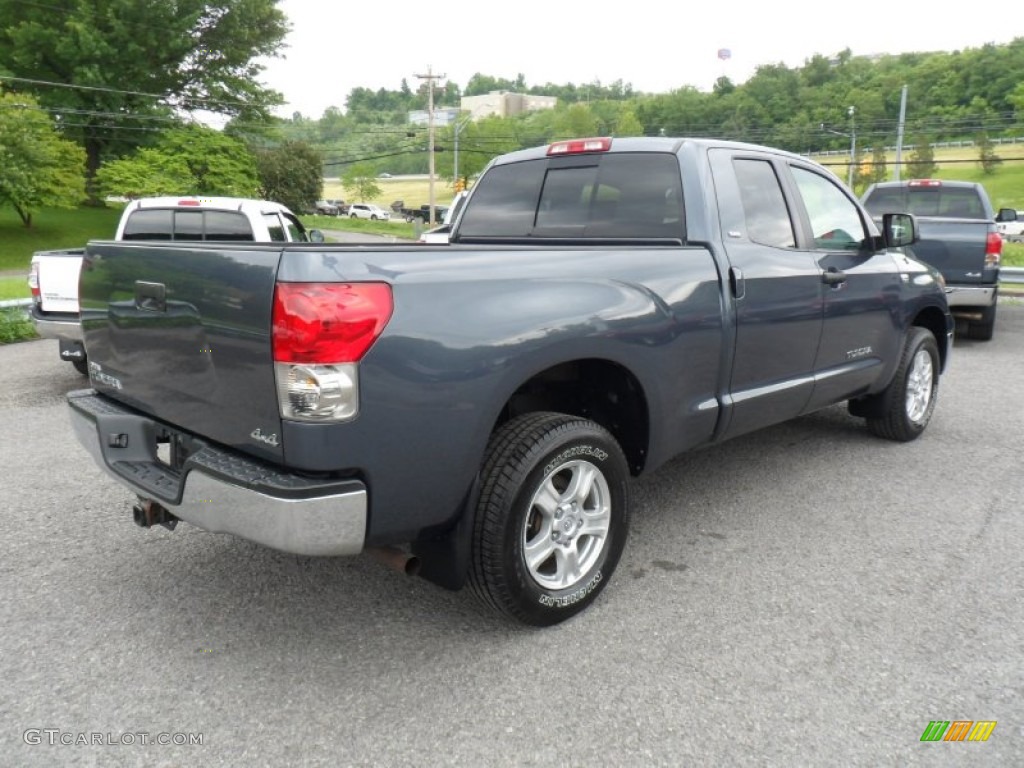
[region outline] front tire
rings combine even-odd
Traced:
[[[922,434],[930,420],[936,403],[940,365],[938,347],[934,336],[926,329],[919,327],[910,327],[899,365],[893,379],[885,390],[869,402],[869,409],[877,412],[867,417],[867,426],[871,432],[883,438],[901,442],[912,441]]]
[[[629,468],[620,446],[606,430],[590,420],[556,413],[533,413],[508,421],[492,435],[482,470],[481,491],[474,523],[469,583],[473,593],[487,605],[524,624],[547,627],[572,617],[594,602],[611,577],[621,555],[629,528]]]

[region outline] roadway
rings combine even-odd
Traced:
[[[933,422],[921,440],[903,446],[873,438],[841,406],[677,459],[635,485],[636,511],[630,541],[615,577],[594,607],[563,625],[545,630],[523,630],[477,608],[469,592],[451,593],[386,569],[370,558],[314,559],[287,555],[181,524],[176,532],[138,529],[130,520],[131,496],[99,471],[71,436],[63,395],[85,383],[46,340],[0,347],[0,476],[4,535],[0,571],[0,766],[682,766],[900,766],[1024,764],[1024,472],[1020,469],[1024,410],[1016,405],[1024,375],[1024,302],[1003,301],[993,342],[958,341]],[[999,723],[986,743],[921,743],[930,720],[993,720]],[[201,734],[202,745],[155,745],[159,734]]]

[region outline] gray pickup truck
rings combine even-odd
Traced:
[[[502,156],[492,161],[469,196],[446,245],[358,246],[311,244],[90,242],[83,265],[80,303],[92,388],[68,394],[76,435],[102,468],[139,498],[133,514],[140,525],[189,523],[303,555],[350,555],[371,550],[449,589],[468,585],[485,604],[522,623],[543,626],[564,620],[591,604],[608,583],[623,550],[630,519],[630,477],[650,472],[678,454],[843,402],[878,436],[898,441],[917,439],[933,416],[940,374],[950,357],[953,323],[937,271],[895,249],[913,244],[916,222],[907,214],[886,215],[881,231],[834,175],[803,157],[768,148],[708,140],[607,138],[568,141]]]
[[[1016,220],[1016,210],[1005,209],[996,214],[983,186],[974,182],[918,179],[901,182],[882,182],[870,186],[863,195],[864,205],[879,223],[883,214],[889,212],[908,212],[915,215],[919,229],[919,240],[911,248],[915,257],[937,268],[945,279],[948,302],[955,317],[964,321],[968,338],[988,341],[993,337],[998,299],[998,284],[1003,242],[996,222]]]

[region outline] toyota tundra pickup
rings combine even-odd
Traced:
[[[92,388],[68,394],[74,431],[101,468],[138,498],[133,515],[141,526],[191,524],[299,555],[380,554],[446,588],[468,586],[486,605],[519,622],[541,626],[560,622],[589,606],[609,583],[624,547],[631,516],[630,481],[681,453],[843,402],[880,437],[906,442],[921,436],[932,416],[954,329],[939,273],[902,252],[917,236],[912,214],[886,214],[880,231],[860,203],[829,171],[795,154],[752,145],[659,137],[572,140],[494,158],[469,196],[446,245],[356,246],[291,243],[90,242],[81,277],[82,322]]]
[[[310,237],[299,220],[283,205],[274,202],[238,198],[156,197],[137,199],[127,204],[121,216],[115,235],[116,240],[284,241],[301,243]],[[58,339],[61,359],[72,363],[81,374],[87,374],[87,360],[81,333],[78,296],[79,277],[84,248],[43,251],[33,254],[30,264],[29,285],[33,301],[29,311],[38,336]]]
[[[968,338],[987,341],[993,337],[998,299],[999,270],[1003,243],[995,222],[1015,220],[1017,211],[1003,208],[997,216],[983,186],[974,182],[927,179],[917,179],[901,182],[883,182],[872,185],[864,193],[863,202],[878,223],[883,213],[900,211],[914,214],[919,224],[919,241],[911,247],[915,257],[937,268],[945,279],[948,302],[955,317],[964,321]]]

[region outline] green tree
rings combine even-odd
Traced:
[[[103,195],[122,195],[130,198],[159,195],[195,195],[253,197],[259,185],[255,159],[242,141],[206,127],[195,125],[167,131],[155,146],[143,148],[129,157],[107,162],[97,172],[96,183]]]
[[[878,143],[874,148],[872,152],[871,159],[870,172],[865,180],[868,184],[886,181],[888,177],[887,160],[885,149],[882,143]]]
[[[75,144],[60,137],[49,115],[29,96],[0,92],[0,204],[11,204],[26,227],[31,227],[33,213],[43,207],[73,208],[85,200],[84,174],[86,154]]]
[[[616,125],[615,136],[644,136],[644,129],[636,115],[632,110],[627,108],[620,113]]]
[[[517,128],[521,123],[513,118],[489,117],[479,121],[466,123],[459,131],[458,173],[460,177],[471,178],[479,174],[490,160],[497,155],[520,148],[520,141],[516,138]],[[453,150],[438,153],[435,158],[436,172],[442,177],[454,180],[454,168],[455,160],[453,127],[448,127],[440,134],[440,144]]]
[[[998,166],[1002,161],[995,151],[993,143],[987,133],[982,132],[976,140],[976,144],[979,154],[979,159],[984,175],[990,175],[994,174]]]
[[[382,195],[382,189],[376,184],[374,170],[372,166],[367,163],[356,163],[350,167],[342,177],[342,183],[346,190],[353,191],[356,199],[360,201],[374,201]]]
[[[98,170],[95,179],[97,189],[103,196],[123,196],[131,199],[154,196],[192,194],[192,180],[187,162],[182,158],[154,148],[142,148],[130,157],[109,161]]]
[[[164,133],[157,145],[158,150],[181,157],[187,164],[193,181],[191,188],[195,194],[252,197],[256,192],[259,182],[255,158],[243,141],[202,125],[195,124]]]
[[[258,151],[256,157],[259,180],[259,197],[279,202],[298,213],[311,209],[322,193],[323,185],[321,157],[314,148],[302,142],[284,142],[279,146]]]
[[[928,139],[924,138],[918,142],[912,152],[910,153],[905,176],[908,178],[928,178],[932,176],[937,168],[934,158],[934,152]]]
[[[87,175],[90,180],[106,157],[124,155],[128,149],[145,144],[154,131],[182,112],[203,111],[263,120],[271,106],[282,103],[281,95],[259,84],[259,57],[275,56],[289,28],[276,0],[175,0],[97,0],[56,4],[0,0],[0,71],[7,71],[9,87],[36,94],[41,104],[63,119],[65,135],[82,143],[87,155]]]
[[[599,133],[597,121],[591,109],[585,104],[573,104],[567,108],[557,112],[555,129],[557,134],[554,138],[564,139],[581,138],[594,136]]]

